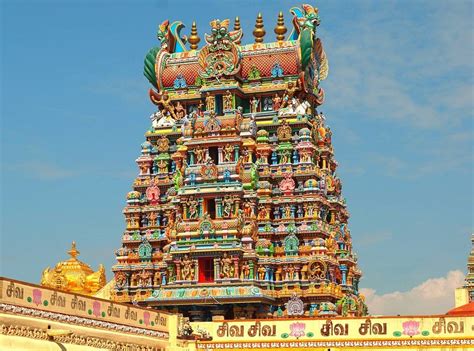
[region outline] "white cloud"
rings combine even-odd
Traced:
[[[429,279],[419,285],[408,291],[403,292],[397,291],[380,295],[378,295],[374,289],[366,288],[361,289],[361,293],[365,295],[370,314],[375,315],[395,315],[432,314],[444,314],[454,307],[454,295],[455,289],[463,285],[464,281],[464,274],[461,270],[449,271],[446,277],[434,278]]]
[[[27,161],[11,165],[7,167],[10,171],[15,172],[20,172],[27,175],[32,178],[43,180],[55,180],[67,178],[76,175],[74,171],[67,169],[55,164],[44,161],[33,160],[31,161]]]

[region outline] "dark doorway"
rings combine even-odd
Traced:
[[[208,151],[209,153],[209,157],[213,160],[215,165],[217,165],[219,162],[218,152],[218,148],[216,147],[209,147]]]
[[[213,258],[211,257],[202,257],[198,259],[199,273],[199,277],[198,282],[200,283],[204,283],[213,282],[214,280],[214,275]]]
[[[207,199],[206,202],[206,210],[209,215],[209,216],[211,219],[215,219],[216,217],[216,210],[215,199]]]
[[[216,110],[216,115],[220,116],[221,115],[223,114],[223,100],[222,95],[217,95],[215,96]]]

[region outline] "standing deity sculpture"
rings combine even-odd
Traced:
[[[233,261],[231,257],[230,258],[226,252],[223,255],[222,259],[220,261],[220,274],[221,278],[233,278],[235,270]]]
[[[186,203],[188,207],[189,211],[189,218],[192,219],[197,219],[198,217],[198,202],[194,197],[190,197]]]
[[[215,97],[208,92],[207,92],[205,100],[206,100],[206,110],[210,112],[211,111],[215,111]]]
[[[230,218],[232,215],[232,209],[234,201],[234,199],[230,196],[228,195],[224,197],[223,202],[223,217],[226,218]]]
[[[251,268],[249,263],[250,262],[246,261],[242,264],[241,269],[241,279],[249,279],[250,277],[250,272]]]
[[[286,107],[291,103],[294,98],[296,93],[301,90],[301,89],[299,85],[299,80],[297,80],[296,83],[292,82],[291,81],[287,83],[287,87],[283,96],[283,99],[281,107]]]
[[[182,280],[188,280],[186,281],[194,280],[194,263],[192,259],[190,259],[188,254],[185,254],[183,258],[182,257],[180,262],[181,266],[181,272]]]
[[[231,162],[233,157],[234,150],[234,146],[231,144],[227,144],[223,149],[224,153],[223,158],[224,158],[224,162]]]
[[[223,105],[224,111],[228,111],[232,109],[232,103],[233,97],[232,93],[228,90],[227,90],[225,95],[223,97]]]
[[[260,101],[260,99],[258,99],[254,96],[250,102],[251,108],[251,113],[255,113],[258,112],[258,108]]]
[[[276,92],[273,98],[272,97],[273,105],[273,109],[274,111],[278,111],[280,109],[282,101],[282,99]]]
[[[207,149],[203,147],[196,147],[194,150],[194,151],[196,158],[196,162],[197,164],[201,164],[205,163],[206,158],[207,154]]]

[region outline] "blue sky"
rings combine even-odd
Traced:
[[[294,1],[221,1],[2,1],[1,6],[1,166],[1,274],[27,281],[38,282],[43,268],[65,258],[71,241],[76,240],[83,260],[96,268],[100,262],[110,268],[114,261],[113,250],[119,247],[124,221],[121,212],[137,170],[135,162],[154,107],[147,98],[148,84],[142,73],[144,55],[156,44],[156,26],[165,19],[184,21],[188,30],[195,19],[202,39],[211,19],[240,16],[244,33],[243,43],[252,41],[251,31],[258,11],[262,12],[267,33],[264,41],[272,41],[278,11],[284,11],[286,22],[290,27],[288,8],[301,4]],[[376,290],[379,294],[410,290],[431,278],[448,277],[451,270],[464,272],[473,228],[473,145],[472,141],[473,93],[473,4],[469,1],[331,1],[317,1],[322,21],[319,31],[330,62],[329,78],[322,83],[327,95],[322,109],[332,130],[336,156],[351,217],[350,226],[364,276],[361,286]]]

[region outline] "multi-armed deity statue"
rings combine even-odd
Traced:
[[[158,36],[162,47],[151,49],[145,60],[145,75],[152,85],[148,95],[158,109],[152,116],[152,124],[137,161],[140,172],[127,196],[127,205],[124,210],[126,225],[122,238],[122,247],[116,251],[117,263],[113,268],[115,276],[115,299],[183,313],[194,319],[209,319],[215,315],[237,318],[298,316],[365,315],[366,307],[357,287],[361,276],[347,223],[349,216],[341,190],[341,182],[336,174],[337,164],[333,156],[332,133],[325,123],[325,117],[316,110],[324,101],[324,92],[320,84],[328,74],[328,62],[316,30],[320,22],[317,8],[305,5],[291,9],[293,27],[288,36],[282,12],[278,17],[275,29],[276,41],[264,43],[265,30],[262,15],[258,15],[254,31],[254,43],[243,45],[240,21],[237,17],[231,30],[229,20],[212,20],[203,47],[197,48],[200,41],[195,22],[187,39],[180,35],[183,23],[165,21],[159,27]]]

